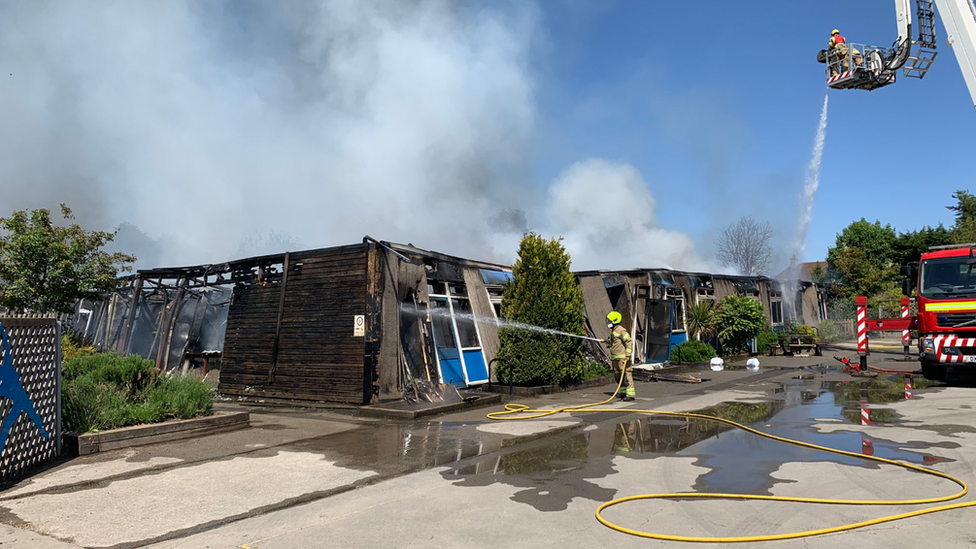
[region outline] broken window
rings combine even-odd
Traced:
[[[442,299],[431,300],[430,305],[432,309],[432,319],[435,338],[438,348],[456,348],[456,344],[448,302]]]
[[[491,304],[496,318],[501,318],[501,314],[500,309],[503,297],[503,287],[499,286],[488,286],[486,288],[488,295],[489,301]]]
[[[456,298],[451,300],[457,325],[461,349],[480,348],[477,331],[469,300]]]
[[[714,301],[715,299],[714,289],[710,288],[698,288],[696,291],[697,302],[700,303],[704,300],[709,300]]]
[[[673,331],[678,332],[685,331],[685,318],[684,295],[683,291],[679,288],[666,288],[666,297],[673,302],[674,318],[674,324]]]
[[[625,284],[618,276],[604,276],[603,279],[610,303],[614,310],[620,312],[621,301],[625,288]]]

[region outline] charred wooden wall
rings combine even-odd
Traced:
[[[228,316],[219,389],[224,394],[307,400],[368,403],[372,395],[375,359],[371,352],[371,336],[376,330],[371,292],[379,291],[369,273],[372,265],[370,247],[364,244],[352,246],[287,254],[273,259],[265,258],[253,281],[236,285]],[[354,337],[354,319],[357,314],[367,316],[366,337]]]

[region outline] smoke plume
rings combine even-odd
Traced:
[[[0,138],[0,211],[70,204],[81,222],[93,228],[123,227],[118,245],[143,258],[140,267],[219,262],[251,248],[266,253],[296,242],[310,248],[355,243],[365,234],[468,257],[502,261],[513,261],[518,233],[526,229],[565,235],[578,267],[656,265],[699,266],[688,236],[658,228],[653,217],[654,200],[640,174],[630,167],[591,159],[571,167],[549,186],[532,182],[532,144],[538,122],[533,65],[534,40],[543,34],[535,7],[516,2],[503,12],[446,0],[330,0],[299,2],[149,0],[145,1],[8,2],[0,10],[0,117],[5,123]],[[612,185],[626,189],[612,198],[606,189]]]

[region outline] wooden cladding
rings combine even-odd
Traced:
[[[272,282],[236,286],[228,316],[220,379],[220,392],[226,394],[306,400],[346,402],[360,404],[369,401],[372,383],[364,369],[365,339],[353,335],[355,316],[367,314],[367,260],[369,248],[366,244],[313,252],[284,254],[280,260],[285,274]]]

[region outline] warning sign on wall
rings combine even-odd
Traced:
[[[365,315],[354,315],[354,337],[365,337]]]

